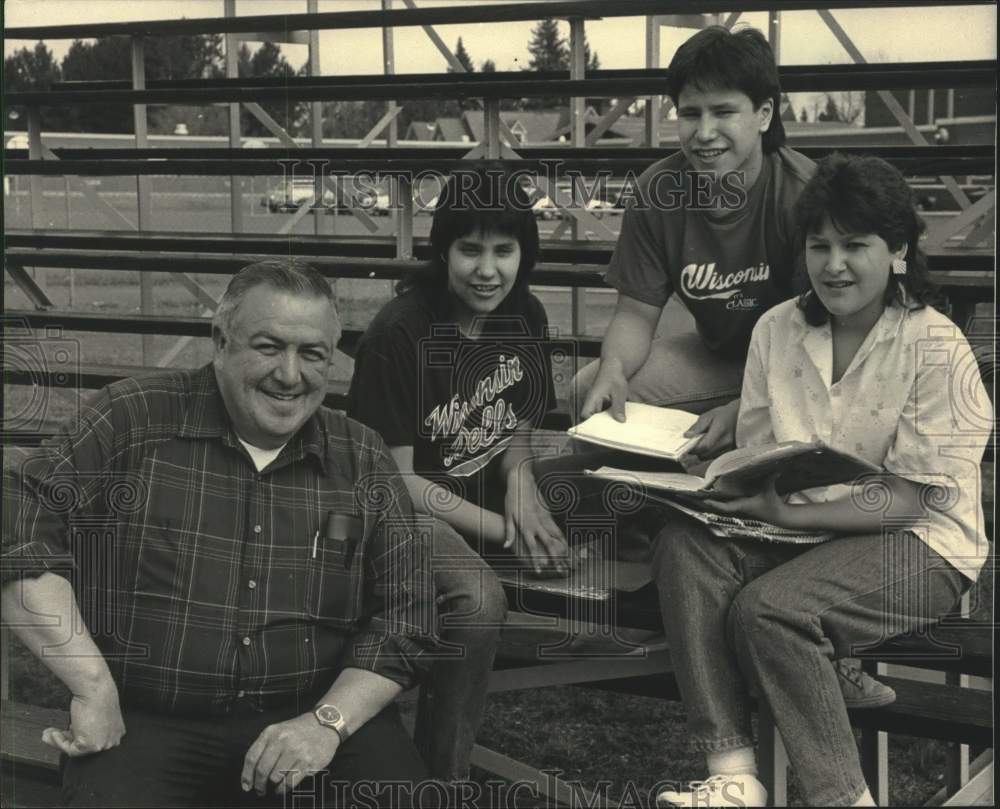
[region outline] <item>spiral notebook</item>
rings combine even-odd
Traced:
[[[653,496],[652,498],[694,518],[706,526],[711,533],[722,538],[747,538],[772,542],[798,544],[817,544],[831,539],[835,533],[826,531],[807,531],[785,528],[754,518],[726,515],[705,511],[683,504],[672,498],[668,499]]]

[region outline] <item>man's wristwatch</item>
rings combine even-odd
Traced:
[[[345,719],[338,708],[334,704],[324,703],[315,708],[313,712],[318,722],[325,727],[330,728],[336,732],[340,738],[341,744],[348,738],[349,734]]]

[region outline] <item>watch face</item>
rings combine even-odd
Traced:
[[[340,712],[335,706],[329,704],[325,704],[318,707],[315,712],[318,719],[323,723],[332,725],[342,721],[342,716]]]

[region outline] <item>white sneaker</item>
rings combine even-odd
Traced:
[[[662,791],[657,795],[656,802],[658,807],[680,806],[685,807],[763,807],[767,805],[767,791],[753,774],[741,774],[739,775],[715,775],[704,781],[694,781],[689,784],[690,791],[682,792],[667,790]]]

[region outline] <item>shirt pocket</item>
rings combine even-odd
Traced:
[[[356,624],[361,615],[362,587],[362,550],[364,524],[361,518],[353,514],[328,511],[325,515],[313,540],[313,545],[307,565],[305,612],[318,623],[340,626],[350,626]]]
[[[137,548],[137,559],[134,589],[136,594],[154,595],[170,597],[176,593],[180,571],[185,567],[184,562],[190,559],[190,548],[185,547],[183,541],[183,533],[177,530],[170,518],[162,517],[155,517],[144,526]]]

